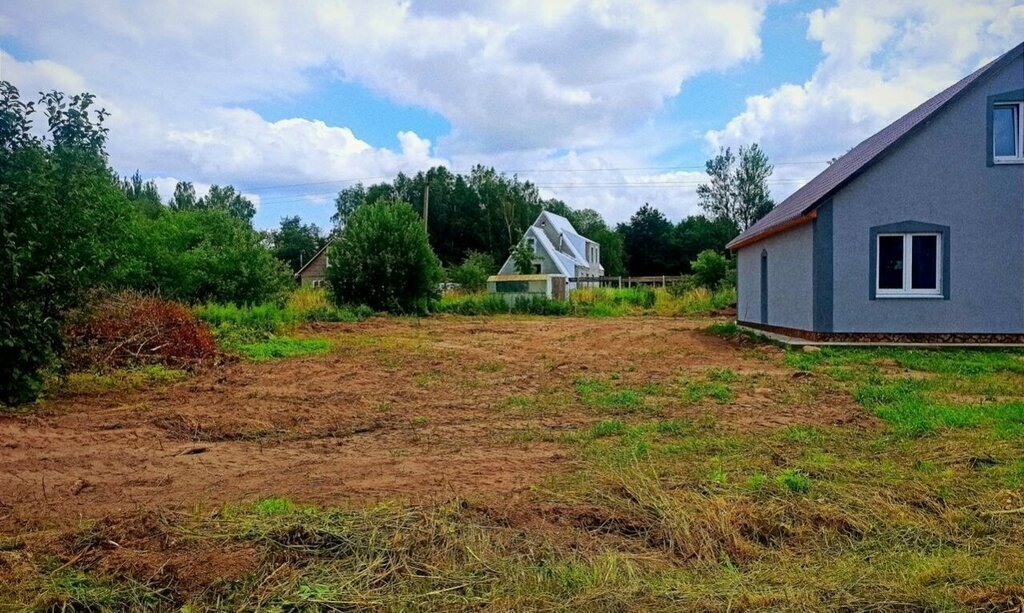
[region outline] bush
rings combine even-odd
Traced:
[[[434,312],[441,313],[475,316],[505,314],[562,315],[571,314],[572,308],[568,301],[555,300],[540,296],[520,296],[510,303],[501,296],[493,294],[479,294],[464,296],[445,296],[434,305]]]
[[[490,255],[471,251],[460,265],[449,267],[448,276],[450,281],[459,285],[460,290],[472,293],[484,291],[487,279],[495,269],[495,264]]]
[[[89,306],[74,314],[65,329],[68,346],[65,365],[76,370],[108,370],[132,366],[157,364],[177,368],[193,368],[216,357],[217,347],[210,329],[196,319],[188,309],[178,303],[129,291],[98,298]]]
[[[365,304],[376,310],[398,313],[426,313],[431,301],[438,297],[438,285],[443,277],[439,261],[430,246],[420,217],[408,204],[400,201],[382,201],[360,207],[348,218],[347,224],[329,249],[331,265],[326,272],[327,281],[337,304]]]
[[[713,250],[706,250],[699,253],[696,260],[691,265],[696,282],[700,286],[710,289],[716,288],[725,277],[729,268],[729,262],[724,256]]]

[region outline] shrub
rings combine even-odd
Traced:
[[[691,263],[691,267],[697,284],[708,289],[715,289],[725,277],[729,268],[728,260],[724,256],[717,252],[709,249],[699,253],[696,260]]]
[[[381,201],[358,208],[349,218],[345,227],[329,249],[331,266],[326,269],[327,281],[337,304],[365,304],[376,310],[398,313],[426,313],[430,302],[438,296],[438,285],[442,278],[442,268],[430,246],[420,217],[408,204],[400,201]]]
[[[471,251],[460,265],[449,267],[448,276],[450,281],[459,285],[460,289],[467,292],[479,292],[485,290],[487,278],[493,273],[495,267],[494,262],[490,255]]]
[[[216,357],[217,349],[212,333],[206,325],[198,321],[187,308],[175,302],[128,291],[99,298],[89,306],[73,315],[65,330],[68,341],[67,366],[79,370],[106,370],[130,366],[158,364],[179,368],[191,368]]]
[[[525,239],[513,247],[510,256],[517,272],[524,275],[533,273],[533,265],[535,254],[535,249],[529,245]]]

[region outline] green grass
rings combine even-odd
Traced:
[[[242,343],[232,347],[240,355],[247,359],[257,362],[262,362],[276,359],[300,357],[325,354],[330,350],[330,342],[324,339],[310,338],[272,337],[265,340],[249,343]]]
[[[1024,353],[1019,350],[959,350],[880,348],[848,348],[826,347],[817,352],[787,351],[785,363],[800,370],[826,374],[851,392],[856,400],[889,424],[894,435],[904,437],[921,437],[947,430],[984,428],[996,437],[1012,438],[1024,433],[1024,406],[1020,390],[1024,389]]]

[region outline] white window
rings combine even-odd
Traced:
[[[902,233],[900,234],[878,234],[877,241],[876,295],[880,297],[905,297],[942,296],[941,280],[942,276],[941,264],[942,236],[937,233]]]
[[[992,114],[992,143],[993,159],[995,163],[1024,163],[1024,109],[1024,103],[998,103],[993,106]]]

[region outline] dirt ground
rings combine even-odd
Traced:
[[[551,434],[586,427],[611,417],[581,403],[575,384],[580,378],[613,376],[624,385],[659,384],[702,375],[712,368],[729,368],[743,380],[730,403],[688,402],[674,396],[658,397],[652,419],[713,417],[726,426],[746,430],[793,424],[867,423],[871,421],[850,398],[821,390],[783,365],[778,348],[719,338],[704,331],[709,321],[671,319],[475,318],[422,319],[374,319],[355,324],[320,324],[304,333],[331,339],[334,349],[327,355],[257,364],[234,363],[158,389],[108,392],[55,398],[30,415],[0,416],[0,531],[9,533],[46,526],[72,525],[84,519],[163,508],[190,509],[223,502],[278,496],[325,504],[385,500],[428,502],[457,496],[511,499],[546,477],[573,468],[573,451]]]

